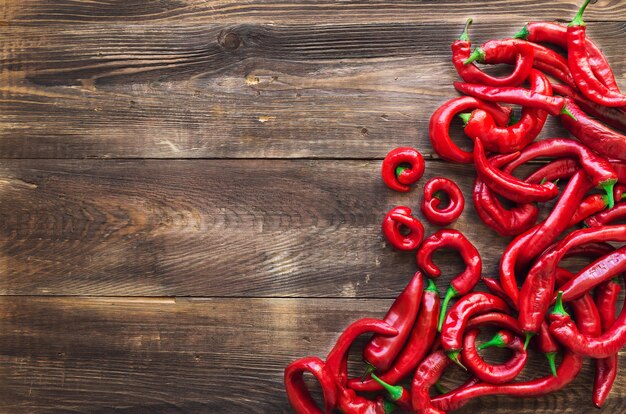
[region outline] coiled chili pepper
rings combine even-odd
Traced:
[[[394,360],[403,348],[416,320],[421,300],[423,288],[423,278],[421,272],[417,271],[405,288],[396,299],[385,316],[384,321],[397,330],[398,334],[392,337],[385,335],[374,335],[371,340],[364,349],[363,354],[364,361],[368,364],[368,373],[373,372],[374,369],[380,372],[386,372],[391,366]]]
[[[421,206],[421,211],[428,221],[436,225],[443,226],[450,224],[458,218],[464,210],[465,202],[462,192],[456,183],[449,179],[441,177],[434,177],[427,182],[424,186],[424,197]],[[439,208],[441,200],[438,194],[442,192],[448,196],[449,204],[443,208]]]
[[[586,46],[586,26],[582,17],[584,12],[591,0],[585,0],[575,17],[567,28],[567,50],[569,67],[575,82],[582,93],[589,99],[599,104],[611,107],[622,106],[626,105],[626,96],[614,90],[609,88],[598,79],[593,71],[589,58]]]
[[[431,276],[436,277],[441,274],[440,269],[433,263],[432,258],[434,252],[442,248],[452,248],[458,251],[462,258],[466,266],[465,270],[454,278],[452,280],[445,296],[441,309],[438,326],[440,332],[446,314],[447,306],[450,300],[454,298],[465,294],[471,291],[480,279],[482,268],[482,261],[479,252],[465,236],[457,230],[449,229],[442,229],[425,239],[417,253],[416,258],[418,266]]]
[[[424,228],[420,221],[411,215],[412,211],[409,207],[403,206],[398,206],[389,211],[385,217],[382,226],[382,232],[387,241],[395,248],[399,250],[408,251],[415,249],[419,246],[422,241],[424,233]],[[408,234],[403,234],[402,231],[403,226],[409,230]]]
[[[478,329],[472,329],[467,331],[464,337],[463,348],[462,352],[463,360],[469,371],[478,378],[483,381],[495,384],[500,384],[508,382],[516,378],[523,369],[526,363],[528,356],[521,340],[516,336],[507,331],[500,331],[498,334],[501,339],[501,343],[500,347],[506,347],[514,351],[514,355],[506,363],[494,365],[483,360],[478,352],[479,349],[484,349],[484,347],[476,347],[475,341],[480,332]]]
[[[480,292],[475,292],[467,294],[463,297],[452,307],[445,320],[441,332],[441,341],[442,347],[451,360],[464,368],[458,358],[462,347],[462,337],[468,321],[473,316],[492,311],[501,311],[505,312],[509,311],[508,305],[501,299],[491,294]]]
[[[284,375],[284,380],[286,392],[290,403],[296,413],[301,414],[320,414],[323,412],[327,414],[331,414],[337,402],[337,386],[336,381],[327,368],[325,363],[319,358],[315,357],[302,358],[291,363],[286,367]],[[323,393],[324,401],[324,411],[320,410],[308,390],[304,381],[303,376],[306,372],[313,374],[320,384]]]
[[[425,165],[423,157],[416,149],[407,147],[400,147],[390,151],[382,162],[382,178],[386,185],[393,190],[400,192],[408,192],[410,189],[410,185],[418,181],[423,175],[425,169]]]
[[[620,203],[616,203],[614,207],[607,210],[601,211],[596,214],[592,216],[587,218],[584,222],[588,227],[595,227],[609,224],[616,221],[626,218],[626,202],[622,202]]]
[[[431,403],[431,399],[429,393],[430,388],[439,380],[446,368],[450,365],[451,361],[442,351],[436,351],[424,359],[418,367],[414,375],[411,386],[412,408],[419,413],[444,413],[434,408]]]
[[[511,200],[520,203],[528,203],[538,201],[548,201],[558,195],[558,188],[554,183],[550,182],[540,185],[527,183],[509,174],[507,174],[493,167],[489,162],[486,156],[480,139],[475,139],[474,153],[474,157],[477,173],[485,183],[495,192],[502,195]]]
[[[619,359],[617,353],[608,357],[596,360],[596,366],[594,379],[593,398],[593,402],[596,407],[601,408],[610,392],[617,375]],[[600,316],[602,332],[606,332],[612,326],[615,321],[615,315],[616,305],[621,287],[617,279],[612,279],[599,286],[596,290],[596,303]]]
[[[417,320],[413,328],[405,346],[393,363],[390,369],[379,377],[381,380],[391,384],[396,384],[411,373],[417,366],[433,345],[437,331],[437,318],[439,314],[440,305],[440,301],[436,286],[433,281],[429,279],[427,288],[423,290],[423,295]],[[381,385],[372,379],[362,381],[359,379],[352,379],[348,381],[348,386],[357,391],[378,391],[382,389]]]

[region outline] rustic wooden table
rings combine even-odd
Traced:
[[[559,0],[350,2],[146,0],[1,0],[0,5],[0,245],[0,413],[262,413],[291,412],[282,387],[284,365],[300,356],[325,354],[348,322],[364,316],[381,317],[415,269],[414,256],[393,251],[383,240],[378,227],[387,209],[399,204],[418,205],[419,190],[402,195],[386,189],[379,177],[380,161],[389,149],[410,144],[427,155],[427,177],[441,174],[455,178],[469,197],[473,168],[440,162],[431,156],[427,122],[435,107],[456,94],[450,83],[457,77],[450,62],[450,44],[460,33],[466,16],[476,18],[471,34],[476,43],[512,34],[530,19],[566,19],[574,15],[580,1]],[[591,407],[592,367],[587,363],[583,374],[566,390],[539,399],[484,398],[469,405],[462,413],[565,412],[600,412]],[[602,0],[586,12],[590,35],[602,46],[625,90],[626,7],[620,0]],[[488,274],[494,274],[504,240],[481,225],[470,204],[456,225],[481,249]],[[602,413],[626,413],[626,377],[623,370]],[[460,265],[453,255],[437,256],[447,276],[437,281],[441,290]],[[548,373],[543,359],[535,358],[525,374],[527,378]],[[544,135],[566,133],[551,120]]]

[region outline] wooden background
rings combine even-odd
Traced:
[[[473,175],[471,167],[451,165],[432,158],[427,132],[429,116],[439,104],[455,95],[449,45],[460,33],[466,16],[476,18],[471,33],[475,43],[513,34],[529,19],[570,19],[581,1],[345,1],[55,0],[0,0],[0,369],[0,413],[266,413],[291,412],[283,391],[282,372],[288,362],[306,355],[324,356],[347,323],[365,316],[381,317],[415,269],[413,254],[394,252],[382,238],[378,227],[386,211],[397,204],[419,205],[420,188],[403,195],[387,190],[378,176],[382,157],[395,146],[412,145],[428,157],[426,176],[447,175],[460,183],[468,197]],[[471,403],[462,413],[626,412],[626,376],[622,372],[603,411],[591,408],[591,365],[586,363],[584,374],[565,391],[537,399],[484,398]],[[589,33],[602,47],[625,89],[626,6],[619,0],[601,0],[586,12]],[[462,230],[480,248],[488,274],[494,275],[500,251],[507,241],[479,224],[470,202],[455,228]],[[437,255],[446,276],[437,281],[441,291],[460,266],[454,255]],[[525,377],[547,374],[545,361],[536,357]],[[560,135],[565,132],[551,119],[545,134]]]

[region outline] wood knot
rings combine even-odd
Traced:
[[[232,32],[222,32],[218,38],[218,42],[223,48],[227,50],[232,51],[236,50],[241,44],[241,38],[236,33]]]

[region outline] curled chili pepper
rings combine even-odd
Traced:
[[[558,188],[554,183],[549,182],[542,185],[527,183],[509,174],[507,174],[493,167],[489,162],[486,156],[480,139],[475,139],[474,153],[474,157],[477,173],[485,183],[495,192],[513,201],[520,203],[528,203],[538,201],[548,201],[558,195]]]
[[[417,271],[405,288],[396,299],[385,316],[384,321],[397,330],[397,334],[392,337],[387,335],[374,335],[363,351],[363,356],[364,360],[368,365],[368,373],[372,373],[374,369],[380,372],[386,372],[391,366],[394,360],[402,350],[416,320],[421,300],[423,288],[423,278],[421,272]]]
[[[506,383],[516,378],[523,369],[527,361],[528,355],[521,340],[516,336],[507,331],[500,331],[496,336],[500,340],[494,343],[499,347],[505,347],[511,349],[514,353],[513,357],[509,359],[506,363],[494,365],[484,361],[478,352],[478,350],[487,348],[483,345],[476,347],[475,341],[481,330],[475,329],[471,329],[466,332],[464,337],[462,354],[464,362],[470,372],[478,378],[483,381],[495,384],[499,384]]]
[[[435,413],[440,411],[433,411],[435,407],[432,407],[431,400],[429,393],[430,388],[437,382],[451,362],[449,358],[441,351],[436,351],[424,359],[418,367],[414,375],[411,386],[412,408],[419,413]]]
[[[399,250],[408,251],[415,249],[419,246],[422,241],[424,233],[424,228],[420,221],[411,215],[412,211],[409,207],[403,206],[398,206],[389,211],[385,217],[382,226],[382,232],[387,241],[395,248]],[[402,231],[403,227],[408,228],[408,233],[403,235]]]
[[[421,211],[428,221],[436,225],[443,226],[450,224],[458,218],[464,209],[465,203],[462,192],[456,183],[449,179],[441,177],[434,177],[427,182],[424,186],[424,197],[421,206]],[[440,208],[441,199],[438,194],[442,192],[449,197],[449,203],[445,208]]]
[[[465,236],[461,232],[451,229],[442,229],[425,239],[417,253],[416,258],[418,266],[431,276],[436,277],[441,274],[440,269],[436,266],[432,260],[433,253],[442,248],[452,248],[457,250],[461,256],[466,266],[465,270],[454,278],[451,282],[444,299],[441,309],[438,326],[440,332],[444,321],[448,304],[451,299],[465,294],[471,291],[480,279],[482,268],[482,261],[479,252]]]
[[[413,148],[405,147],[400,147],[389,152],[383,161],[382,166],[382,178],[386,185],[393,190],[401,192],[408,192],[410,189],[410,185],[418,181],[423,175],[425,168],[424,160],[421,154]]]
[[[499,311],[508,312],[509,308],[506,302],[496,296],[487,293],[479,292],[474,292],[466,295],[456,302],[448,314],[444,322],[441,332],[441,341],[442,347],[450,359],[465,369],[458,358],[462,347],[462,338],[464,331],[469,319],[473,316],[492,311]]]
[[[411,373],[417,366],[433,345],[437,331],[437,318],[439,314],[440,305],[440,301],[436,286],[433,281],[429,279],[428,286],[424,289],[419,312],[417,319],[405,346],[393,363],[389,370],[380,375],[380,379],[385,382],[392,384],[396,384]],[[372,379],[362,381],[359,379],[351,379],[348,383],[349,387],[357,391],[378,391],[382,389],[381,385]]]
[[[506,126],[509,120],[512,111],[510,108],[479,100],[468,96],[464,96],[447,101],[434,112],[430,119],[429,134],[431,144],[435,152],[442,158],[448,161],[460,163],[473,163],[473,156],[472,152],[465,151],[459,148],[453,141],[449,133],[450,126],[454,118],[457,114],[478,109],[484,110],[493,117],[497,125],[502,126]]]
[[[325,363],[320,359],[316,357],[307,357],[295,361],[289,364],[285,369],[284,380],[286,392],[290,403],[296,413],[301,414],[331,414],[337,402],[337,386],[336,381],[327,368]],[[324,399],[324,411],[320,410],[308,390],[302,376],[307,372],[311,373],[320,383]]]
[[[626,219],[626,202],[622,202],[620,203],[616,203],[614,207],[607,210],[601,211],[596,214],[592,216],[587,218],[584,222],[586,226],[591,227],[595,227],[610,224],[616,221]]]

